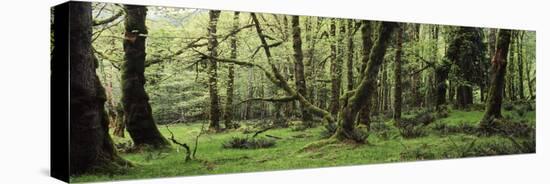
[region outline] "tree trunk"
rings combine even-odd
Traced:
[[[146,42],[147,29],[145,24],[147,8],[143,6],[124,5],[126,13],[125,28],[125,37],[123,44],[125,55],[124,54],[125,61],[122,66],[122,102],[124,107],[125,117],[125,122],[128,131],[136,147],[147,145],[155,147],[163,147],[169,145],[165,138],[159,132],[152,116],[151,107],[149,103],[149,98],[144,88],[145,81],[144,72],[145,68],[144,64],[146,56],[145,50]]]
[[[331,96],[330,111],[333,116],[336,117],[340,106],[339,101],[340,97],[341,77],[341,60],[338,56],[338,52],[339,40],[336,35],[336,30],[337,28],[335,19],[332,19],[330,26],[330,38],[332,41],[330,48],[331,54],[330,77],[331,75]]]
[[[467,108],[467,107],[473,103],[473,92],[472,87],[466,85],[462,85],[457,87],[457,104],[458,108],[463,109]]]
[[[401,77],[402,69],[402,64],[401,57],[402,53],[403,33],[403,27],[401,26],[397,26],[397,33],[395,58],[394,69],[395,84],[394,85],[394,100],[393,119],[397,121],[400,120],[401,116],[402,100],[402,81]]]
[[[506,60],[510,44],[510,30],[502,29],[498,31],[498,36],[496,44],[496,49],[494,57],[492,59],[491,72],[491,85],[489,90],[485,113],[483,119],[480,123],[480,127],[484,130],[488,131],[492,130],[494,121],[491,120],[494,118],[502,118],[501,109],[503,91],[505,80],[507,62]]]
[[[207,71],[208,75],[208,84],[210,99],[210,107],[209,116],[210,120],[209,129],[215,132],[220,130],[220,123],[219,125],[220,113],[219,100],[217,84],[217,62],[213,59],[209,59],[208,67]],[[209,13],[208,38],[208,52],[211,57],[217,57],[217,48],[218,44],[216,36],[217,28],[217,23],[220,15],[220,11],[212,10]]]
[[[228,81],[226,95],[227,95],[226,99],[226,103],[224,113],[224,120],[225,128],[228,129],[238,128],[240,126],[232,121],[233,117],[233,109],[234,87],[234,64],[230,63],[229,65],[228,63]],[[235,33],[232,37],[230,42],[231,52],[231,59],[237,59],[237,33]],[[234,30],[240,29],[239,28],[239,12],[234,12],[233,29]]]
[[[518,79],[518,89],[519,97],[521,100],[525,99],[524,89],[523,80],[523,69],[522,52],[523,38],[524,32],[519,30],[516,36],[516,43],[517,59]]]
[[[67,15],[57,14],[54,19],[56,25],[61,20],[68,19],[69,29],[69,43],[70,47],[69,51],[70,81],[70,148],[69,152],[70,156],[70,174],[80,174],[95,169],[108,168],[117,167],[118,163],[128,163],[118,156],[113,146],[113,144],[108,132],[108,121],[104,106],[106,99],[105,92],[95,71],[97,67],[97,61],[93,56],[91,47],[92,25],[92,10],[91,3],[87,2],[70,2],[68,5],[68,14],[71,17],[59,17]],[[58,32],[54,34],[54,45],[67,44],[59,42],[63,36]],[[60,59],[55,56],[51,60],[56,61]]]
[[[366,73],[365,72],[369,59],[370,54],[372,46],[373,46],[371,35],[372,35],[372,26],[370,22],[368,21],[364,21],[363,20],[361,29],[362,43],[362,54],[363,54],[361,62],[360,78],[362,81],[364,77],[365,78]],[[366,104],[359,108],[361,108],[359,117],[359,123],[365,124],[370,130],[370,113],[371,105],[369,100],[369,103],[364,103]]]
[[[307,88],[304,71],[302,44],[299,16],[292,16],[292,32],[293,44],[295,63],[295,81],[297,90],[302,96],[307,97]],[[300,103],[301,112],[302,116],[302,120],[304,123],[310,121],[312,117],[306,109],[304,104]]]
[[[114,129],[113,134],[118,137],[125,137],[124,131],[125,131],[124,113],[124,109],[121,101],[115,105],[115,111],[117,115],[115,121],[115,125]]]
[[[435,70],[436,90],[436,110],[441,110],[441,106],[445,104],[446,102],[446,93],[447,89],[446,82],[448,76],[449,70],[448,66],[445,65],[445,64],[441,64],[436,66]]]
[[[347,54],[348,52],[347,59],[347,89],[348,91],[353,90],[354,82],[353,77],[354,79],[353,72],[354,48],[354,44],[353,40],[354,34],[354,20],[348,19],[347,24],[348,22],[348,32],[347,39],[348,37],[347,44]]]
[[[377,31],[378,38],[375,41],[369,56],[364,56],[362,57],[369,57],[367,66],[364,72],[364,76],[356,89],[352,92],[346,93],[343,100],[344,104],[343,104],[340,112],[339,125],[334,137],[341,139],[354,139],[355,132],[354,130],[356,118],[360,108],[365,105],[369,105],[372,98],[373,91],[376,91],[376,81],[380,66],[383,62],[387,46],[394,28],[397,26],[397,23],[391,22],[382,22]],[[364,32],[363,35],[367,35]]]

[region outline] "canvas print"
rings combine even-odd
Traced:
[[[52,109],[52,115],[67,114],[52,124],[52,136],[68,134],[62,139],[52,140],[52,146],[68,145],[65,152],[52,154],[52,175],[70,182],[86,182],[267,171],[386,163],[532,153],[536,152],[535,128],[536,106],[536,38],[535,31],[351,19],[203,9],[89,2],[69,2],[52,8],[52,90],[56,90],[68,100],[66,109]]]

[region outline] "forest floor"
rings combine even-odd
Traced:
[[[174,144],[173,148],[160,151],[144,151],[137,153],[120,153],[121,156],[137,165],[126,169],[122,172],[116,172],[108,174],[91,174],[71,177],[71,182],[80,182],[135,179],[159,177],[187,176],[211,174],[218,174],[265,171],[352,165],[440,159],[479,156],[525,153],[517,148],[514,140],[501,136],[482,136],[466,131],[442,131],[443,124],[447,126],[462,127],[469,125],[476,126],[484,113],[480,111],[466,111],[452,110],[448,117],[435,120],[435,122],[425,127],[425,134],[419,137],[406,139],[401,136],[398,129],[393,126],[391,120],[384,121],[386,130],[372,133],[368,138],[368,144],[359,144],[339,142],[303,149],[306,146],[324,139],[320,136],[325,128],[321,126],[299,131],[295,131],[292,127],[269,130],[257,136],[264,138],[268,135],[281,138],[276,140],[275,147],[255,149],[226,149],[222,145],[233,138],[251,136],[251,134],[243,134],[243,130],[253,122],[239,121],[245,126],[237,130],[226,131],[221,133],[210,133],[201,135],[199,142],[195,160],[184,162],[185,150]],[[193,149],[195,137],[201,132],[201,122],[186,124],[174,124],[169,126],[178,141],[186,143]],[[535,111],[530,111],[520,116],[513,111],[504,111],[503,115],[535,125]],[[112,137],[117,144],[131,141],[126,133],[126,138]],[[170,134],[165,125],[159,125],[159,129],[165,137],[169,138]],[[516,138],[520,141],[531,138]]]

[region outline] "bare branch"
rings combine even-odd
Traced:
[[[114,21],[120,17],[125,13],[123,12],[125,11],[121,10],[119,11],[114,15],[108,18],[101,20],[94,20],[93,22],[93,26],[98,26],[100,25],[107,24]]]
[[[185,160],[186,162],[190,160],[191,160],[191,152],[189,146],[185,143],[181,143],[177,141],[174,137],[174,134],[173,133],[169,128],[167,124],[166,127],[168,131],[171,135],[170,139],[173,143],[181,146],[186,149],[186,156]]]

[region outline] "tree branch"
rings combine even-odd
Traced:
[[[278,98],[274,97],[268,98],[253,98],[242,101],[236,104],[237,105],[243,104],[244,103],[254,101],[259,101],[276,102],[290,102],[298,99],[297,98],[296,96],[285,96],[287,97],[282,97]]]
[[[114,21],[120,17],[125,13],[123,12],[125,11],[121,10],[119,11],[114,15],[108,18],[101,20],[94,20],[93,22],[93,26],[98,26],[100,25],[107,24]]]
[[[110,62],[112,66],[118,70],[120,70],[120,63],[124,62],[123,61],[114,59],[107,56],[101,52],[96,50],[93,46],[92,48],[93,52],[97,54],[103,59],[104,59]]]
[[[177,141],[174,137],[174,135],[172,131],[168,128],[168,125],[166,125],[166,127],[168,131],[171,135],[170,139],[173,143],[181,146],[186,149],[186,155],[185,160],[186,162],[190,160],[191,160],[191,152],[189,146],[185,143],[181,143]]]

